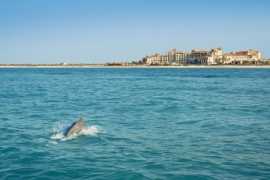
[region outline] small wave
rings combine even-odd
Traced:
[[[97,127],[99,126],[94,125],[87,127],[83,128],[80,132],[66,138],[64,134],[65,126],[61,125],[56,128],[53,129],[53,135],[50,137],[52,140],[63,141],[74,139],[78,137],[79,136],[96,136],[101,132],[101,128]]]

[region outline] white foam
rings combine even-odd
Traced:
[[[85,135],[92,135],[93,136],[97,135],[100,131],[98,127],[94,125],[93,126],[87,127],[83,129],[82,130],[80,133],[80,134]]]
[[[54,134],[50,137],[52,138],[50,139],[59,140],[64,138],[64,134],[61,132],[59,132]]]

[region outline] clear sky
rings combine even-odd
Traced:
[[[98,63],[122,60],[136,60],[148,54],[159,52],[163,53],[172,48],[183,50],[189,50],[193,48],[204,48],[221,47],[226,51],[254,48],[261,50],[264,56],[270,57],[270,0],[264,0],[150,0],[27,0],[0,0],[0,63],[57,63],[61,62],[78,63]]]

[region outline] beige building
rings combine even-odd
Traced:
[[[215,59],[222,59],[223,55],[223,51],[222,48],[213,48],[215,49],[211,49],[210,53],[212,57],[213,56]]]
[[[167,65],[172,64],[170,65],[191,64],[202,64],[206,65],[225,64],[256,64],[262,60],[262,57],[260,52],[256,50],[252,50],[242,51],[232,52],[224,54],[222,48],[215,48],[210,50],[206,50],[194,49],[189,53],[187,53],[182,51],[178,51],[175,49],[173,49],[167,53],[168,54],[162,55],[157,53],[153,55],[144,57],[143,60],[144,63],[150,65]]]
[[[145,56],[147,57],[143,58],[143,62],[144,62],[149,65],[160,65],[177,64],[184,64],[186,61],[187,53],[179,51],[176,51],[176,49],[172,49],[172,50],[167,53],[168,54],[162,55],[157,53],[153,55],[149,56]]]
[[[261,62],[262,57],[261,53],[259,51],[250,49],[252,50],[242,51],[232,52],[224,54],[223,58],[224,64],[243,64],[248,63],[257,64],[260,60]]]
[[[169,59],[167,55],[161,55],[157,53],[155,54],[154,55],[145,57],[145,63],[149,65],[164,65],[169,64]]]
[[[223,56],[223,52],[222,48],[213,48],[215,49],[210,49],[212,50],[208,53],[210,54],[208,58],[207,64],[210,65],[218,64],[222,62]]]
[[[187,53],[186,53],[182,51],[177,51],[176,49],[172,49],[172,50],[168,52],[168,59],[170,64],[174,64],[178,65],[180,64],[184,64],[186,63]]]
[[[214,48],[209,51],[207,50],[193,49],[190,54],[189,54],[187,59],[188,61],[188,63],[197,64],[205,64],[210,65],[217,64],[222,60],[223,54],[223,50],[220,48]]]
[[[156,54],[149,56],[146,57],[146,64],[153,65],[151,64],[156,64],[160,63],[161,57],[160,59],[160,54],[156,53]]]

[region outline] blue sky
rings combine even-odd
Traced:
[[[57,63],[61,62],[78,63],[98,63],[122,60],[137,60],[145,55],[157,52],[165,52],[173,47],[182,50],[189,50],[193,48],[202,48],[221,47],[226,51],[254,48],[261,50],[264,56],[270,57],[270,1],[266,0],[186,0],[83,0],[48,0],[44,1],[34,0],[0,0],[0,63]]]

